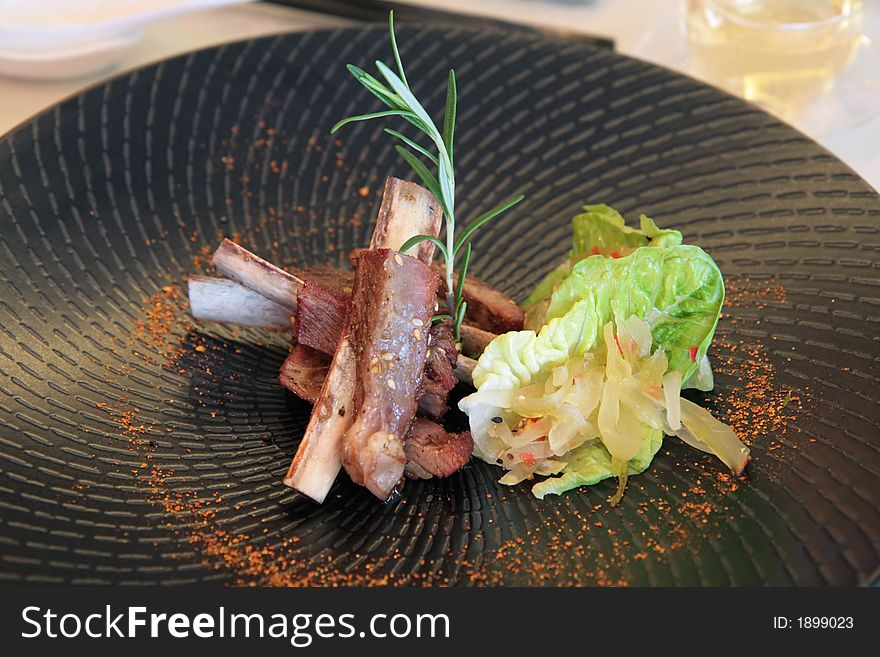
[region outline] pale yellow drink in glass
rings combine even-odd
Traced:
[[[687,0],[687,27],[690,56],[695,70],[705,79],[735,94],[763,105],[778,115],[790,117],[816,97],[831,88],[835,79],[851,60],[856,49],[863,29],[863,0]]]

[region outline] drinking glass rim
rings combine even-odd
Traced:
[[[711,8],[724,16],[726,20],[751,28],[771,31],[804,31],[833,26],[851,18],[864,11],[864,3],[860,1],[854,6],[850,4],[850,11],[820,20],[807,22],[782,22],[770,24],[754,21],[733,12],[728,7],[724,7],[725,0],[697,0],[703,4]]]

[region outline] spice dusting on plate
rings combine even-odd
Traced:
[[[124,433],[136,444],[143,443],[143,437],[153,428],[142,420],[139,415],[140,409],[132,406],[120,413],[114,418],[117,424]]]
[[[719,375],[735,380],[735,385],[725,387],[726,392],[711,401],[711,405],[721,420],[731,426],[743,442],[750,445],[759,441],[766,442],[771,450],[778,439],[784,436],[796,419],[801,406],[800,396],[793,389],[777,386],[775,367],[760,344],[734,343],[720,337],[716,344],[717,349],[716,370]]]
[[[758,281],[742,278],[729,278],[725,280],[725,301],[728,306],[741,309],[750,308],[757,310],[763,310],[772,305],[783,305],[787,303],[787,295],[784,287],[774,278]]]
[[[716,343],[716,374],[721,378],[729,379],[731,384],[719,387],[725,392],[712,399],[711,404],[721,420],[731,426],[742,441],[749,445],[761,441],[770,452],[779,449],[780,441],[793,426],[802,405],[801,396],[808,393],[779,385],[774,365],[762,342],[743,333],[725,332],[720,331]],[[726,281],[726,300],[730,307],[743,310],[763,310],[772,305],[782,306],[788,303],[785,289],[774,279],[754,281],[744,277]],[[746,320],[729,317],[725,312],[720,322],[734,326]]]
[[[130,341],[143,343],[147,350],[142,356],[146,362],[170,367],[178,360],[182,353],[181,345],[186,331],[192,324],[188,317],[184,292],[179,285],[167,285],[145,299],[140,315],[133,323]]]

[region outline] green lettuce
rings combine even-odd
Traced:
[[[588,205],[584,207],[585,212],[575,216],[572,221],[574,236],[572,253],[574,260],[578,261],[591,255],[620,256],[627,255],[638,248],[651,246],[662,247],[681,245],[683,237],[679,231],[659,229],[654,221],[645,215],[640,216],[640,230],[626,226],[623,216],[615,210],[605,205]]]
[[[641,229],[627,227],[621,214],[603,205],[585,207],[586,212],[573,218],[574,242],[568,261],[544,277],[527,301],[527,330],[507,333],[496,337],[485,349],[472,374],[477,392],[461,401],[460,407],[469,415],[475,455],[493,464],[504,446],[490,429],[517,390],[547,381],[557,367],[604,347],[603,329],[610,321],[618,324],[633,316],[643,320],[654,350],[662,347],[669,371],[680,371],[683,387],[712,388],[712,373],[706,354],[714,335],[724,299],[724,282],[715,261],[699,247],[683,245],[680,232],[660,229],[649,217],[641,216]],[[539,498],[616,476],[637,474],[645,470],[662,444],[663,431],[638,421],[629,430],[640,432],[636,455],[624,464],[615,461],[601,440],[591,440],[563,456],[565,465],[560,475],[535,483],[532,491]]]
[[[627,256],[617,259],[598,257],[585,259],[575,265],[570,275],[563,280],[552,295],[546,314],[547,321],[565,316],[574,308],[585,304],[581,342],[593,346],[600,340],[602,326],[616,316],[625,317],[635,315],[650,325],[654,344],[664,348],[672,370],[681,371],[685,381],[696,372],[699,361],[705,356],[714,335],[724,298],[724,285],[722,275],[712,258],[699,247],[686,245],[661,248],[639,249]]]
[[[540,499],[549,494],[559,495],[580,486],[593,485],[605,479],[617,476],[619,474],[614,468],[611,455],[600,441],[594,440],[572,451],[566,457],[567,464],[561,476],[547,478],[532,486],[532,493]],[[644,426],[644,435],[639,453],[627,463],[628,475],[640,474],[645,471],[662,445],[663,431]]]
[[[724,299],[724,287],[722,275],[711,257],[697,246],[682,245],[663,248],[639,249],[624,258],[591,257],[579,262],[551,296],[546,314],[547,322],[538,334],[531,330],[501,334],[487,346],[474,371],[474,381],[479,389],[481,378],[494,373],[519,379],[522,384],[541,371],[546,371],[574,357],[593,350],[602,344],[602,326],[616,317],[624,318],[635,315],[650,325],[654,345],[664,347],[671,369],[681,371],[684,382],[695,374],[712,341]]]
[[[644,215],[640,216],[640,229],[628,227],[622,215],[606,205],[584,205],[584,212],[572,218],[573,244],[566,261],[546,275],[523,303],[526,314],[526,327],[537,330],[544,324],[546,310],[552,293],[567,276],[578,262],[593,255],[600,255],[616,258],[627,255],[641,247],[664,247],[680,245],[683,237],[679,231],[659,228],[652,219]]]

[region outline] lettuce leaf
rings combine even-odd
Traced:
[[[655,345],[663,347],[669,360],[669,369],[680,371],[685,381],[696,372],[711,343],[717,324],[724,298],[723,278],[717,266],[710,256],[697,246],[679,246],[639,249],[622,258],[591,257],[579,262],[551,296],[546,315],[548,326],[556,319],[562,319],[578,308],[584,322],[578,347],[588,350],[600,343],[602,326],[613,318],[634,315],[648,322]]]
[[[498,336],[485,349],[473,373],[474,384],[479,389],[488,378],[498,377],[511,380],[511,386],[526,385],[535,376],[603,344],[602,327],[614,318],[635,315],[650,325],[654,344],[663,347],[669,361],[669,369],[680,371],[685,381],[697,371],[712,341],[724,298],[724,286],[721,274],[711,257],[698,247],[684,245],[664,248],[640,249],[623,258],[592,257],[578,263],[553,294],[547,312],[548,321],[538,334],[531,330],[512,332]]]
[[[553,375],[553,370],[573,358],[595,350],[597,324],[591,319],[595,311],[587,300],[576,304],[565,316],[551,320],[538,335],[531,331],[508,332],[497,337],[486,348],[473,373],[474,384],[478,391],[460,401],[460,407],[468,416],[474,443],[474,454],[488,463],[497,463],[498,454],[504,447],[503,443],[492,435],[493,418],[506,415],[511,402],[518,391],[545,381]],[[565,466],[560,476],[551,477],[535,484],[531,491],[540,498],[547,494],[559,494],[580,486],[589,485],[620,474],[607,447],[598,438],[578,447],[563,457]],[[634,420],[628,424],[640,433],[637,451],[627,462],[628,474],[637,474],[646,470],[662,443],[663,431]],[[601,338],[602,326],[598,330]]]
[[[683,237],[679,231],[658,228],[652,219],[644,215],[640,216],[640,229],[628,227],[622,215],[606,205],[583,205],[584,212],[572,218],[573,244],[566,261],[546,275],[537,285],[523,303],[526,314],[526,328],[537,330],[545,323],[547,306],[554,291],[577,263],[590,256],[601,255],[616,258],[625,256],[642,247],[664,247],[680,245]]]
[[[595,305],[588,299],[576,303],[565,316],[553,319],[538,334],[530,330],[509,332],[498,336],[489,343],[483,352],[472,374],[474,386],[481,391],[486,384],[491,390],[506,390],[528,385],[534,380],[542,378],[552,369],[564,363],[574,356],[580,356],[596,347],[603,325],[596,320]]]
[[[545,479],[531,487],[533,494],[540,499],[549,494],[559,495],[580,486],[593,485],[605,479],[617,476],[610,453],[600,441],[594,440],[572,451],[566,458],[567,464],[562,475]],[[646,426],[640,451],[635,457],[628,462],[627,467],[629,475],[639,474],[647,469],[655,455],[662,445],[663,432]]]
[[[659,229],[654,221],[645,215],[640,216],[640,230],[626,226],[623,216],[615,210],[605,205],[586,205],[585,212],[573,217],[574,244],[572,252],[573,260],[578,261],[591,255],[602,255],[614,257],[627,255],[638,248],[650,246],[661,247],[674,246],[682,244],[682,236],[679,231]]]

